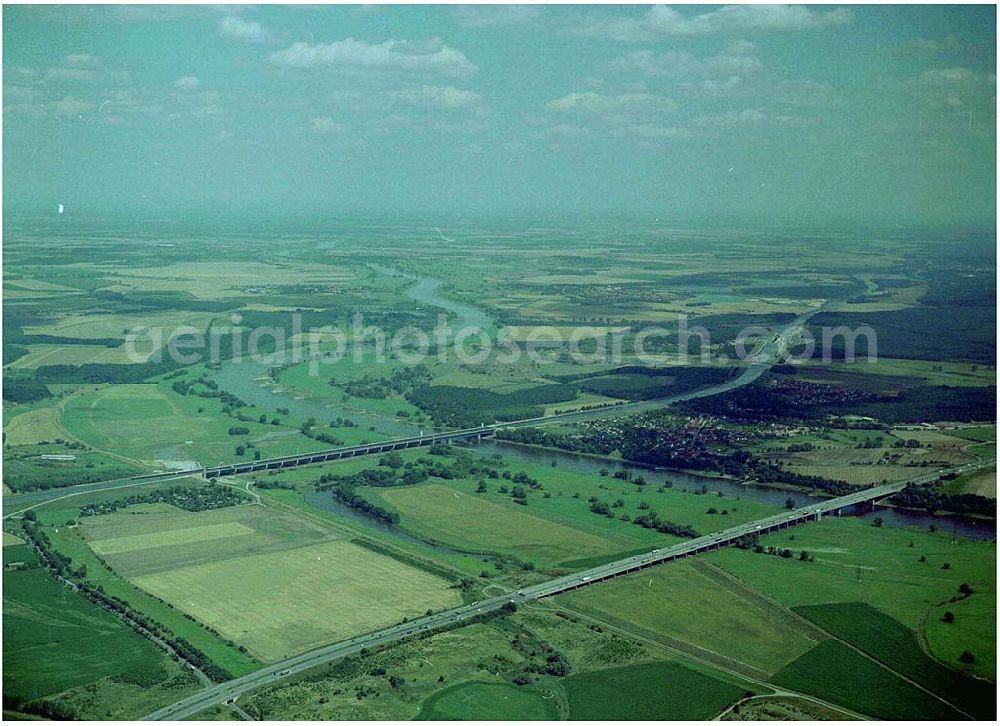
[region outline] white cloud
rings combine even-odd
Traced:
[[[471,107],[479,105],[483,99],[477,93],[448,86],[443,87],[433,86],[424,86],[420,88],[410,88],[392,92],[391,97],[401,102],[415,106],[428,107],[439,107],[452,108]]]
[[[470,5],[456,7],[453,12],[461,24],[465,26],[478,28],[507,26],[537,21],[541,17],[543,10],[539,5]]]
[[[652,7],[642,17],[628,17],[592,16],[569,30],[575,34],[596,37],[607,37],[615,40],[631,42],[649,41],[663,35],[704,35],[718,33],[754,31],[788,31],[812,29],[849,23],[853,17],[850,9],[819,10],[799,5],[728,5],[700,14],[682,13],[669,6],[658,5]]]
[[[444,45],[438,38],[421,42],[391,40],[378,44],[371,44],[351,38],[331,43],[313,45],[303,42],[295,43],[287,49],[270,53],[269,60],[272,64],[293,68],[307,68],[322,67],[384,71],[427,73],[458,78],[468,78],[478,70],[462,52]]]
[[[743,128],[781,126],[798,126],[807,125],[810,121],[801,117],[785,114],[771,112],[763,108],[747,108],[740,110],[728,111],[720,114],[696,117],[692,121],[693,125],[703,127],[728,128]]]
[[[83,54],[71,54],[64,57],[65,63],[70,66],[97,66],[99,63],[99,59],[93,55]]]
[[[46,77],[51,80],[89,81],[95,79],[97,75],[96,71],[88,69],[78,68],[70,68],[54,67],[46,70]]]
[[[591,114],[637,110],[644,111],[654,111],[671,110],[676,106],[672,100],[664,97],[642,93],[629,93],[614,95],[604,95],[592,92],[583,92],[569,94],[551,101],[545,106],[548,111],[557,113],[568,112]]]
[[[241,41],[256,43],[268,42],[274,39],[273,34],[261,26],[259,22],[246,20],[236,16],[228,16],[218,19],[217,23],[222,36]]]
[[[980,74],[966,68],[956,67],[945,69],[933,69],[925,71],[920,78],[921,83],[931,86],[966,86],[979,85],[985,83],[995,83],[996,77],[992,74]]]
[[[942,40],[922,38],[915,38],[907,43],[907,48],[915,51],[919,51],[929,53],[936,53],[960,47],[958,40],[954,35],[948,35]]]
[[[199,89],[202,85],[199,79],[194,76],[185,76],[178,79],[174,82],[174,86],[183,91],[194,91]]]
[[[67,117],[78,116],[85,112],[92,110],[95,106],[92,102],[79,99],[69,96],[49,105],[49,108],[58,115]]]
[[[345,128],[342,124],[335,122],[331,117],[318,117],[310,120],[310,129],[313,133],[320,134],[330,134],[343,132]]]
[[[757,54],[756,45],[747,41],[741,40],[731,43],[716,55],[705,58],[699,58],[686,51],[670,51],[658,54],[648,50],[634,52],[613,60],[609,65],[612,70],[627,71],[636,70],[651,76],[679,78],[728,76],[749,74],[760,70],[763,65]]]
[[[684,128],[659,126],[652,124],[634,124],[619,128],[620,132],[625,134],[639,137],[647,139],[661,139],[684,138],[691,134]]]

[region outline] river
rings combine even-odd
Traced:
[[[410,436],[419,433],[419,426],[393,417],[375,415],[343,406],[335,402],[296,397],[293,392],[268,384],[268,364],[244,360],[240,362],[227,361],[209,374],[223,389],[268,412],[285,407],[295,416],[314,417],[323,423],[337,417],[350,418],[363,428],[374,427],[375,431],[389,438]],[[611,460],[484,440],[475,450],[485,456],[495,453],[536,462],[556,461],[559,467],[594,474],[605,468],[611,471],[624,467],[655,480],[670,479],[676,488],[695,490],[704,486],[727,495],[780,506],[790,497],[801,506],[821,499],[807,494],[769,487],[745,486],[728,479],[701,476],[634,465],[625,466]],[[881,516],[884,526],[927,529],[932,525],[943,531],[971,539],[988,540],[996,537],[996,521],[954,516],[938,516],[889,507],[877,507],[874,512],[860,513],[861,518],[870,520]],[[442,281],[431,278],[421,278],[387,267],[371,264],[371,268],[382,274],[391,275],[415,281],[404,293],[414,301],[446,310],[456,316],[456,328],[470,325],[490,328],[494,323],[487,314],[479,309],[443,298],[438,291]],[[704,390],[655,401],[643,401],[609,410],[594,410],[572,415],[565,418],[593,418],[661,407],[675,401],[727,391],[754,381],[769,367],[770,361],[751,364],[737,379]],[[337,502],[327,493],[309,494],[310,504],[407,539],[440,549],[450,554],[464,554],[423,542],[382,521],[354,511]],[[763,352],[771,354],[800,327],[804,325],[810,314],[805,314],[784,329],[779,337],[767,343]]]

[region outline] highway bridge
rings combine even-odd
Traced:
[[[686,557],[722,548],[748,537],[763,535],[810,521],[820,520],[822,516],[867,503],[873,503],[897,493],[909,483],[919,483],[928,477],[878,486],[800,508],[794,509],[710,534],[526,587],[516,593],[499,596],[465,605],[326,646],[289,658],[258,671],[209,688],[150,714],[144,720],[176,720],[188,718],[213,705],[230,701],[251,690],[283,678],[373,647],[386,645],[438,629],[458,625],[510,605],[516,605],[556,595]]]
[[[200,474],[208,478],[287,468],[374,454],[464,440],[479,439],[485,436],[491,436],[500,425],[496,424],[469,429],[456,430],[374,443],[331,449],[312,453],[207,467],[202,470],[190,470],[189,474]]]

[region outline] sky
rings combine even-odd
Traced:
[[[671,220],[996,224],[996,17],[992,6],[4,6],[3,11],[3,160],[5,213],[48,212],[63,204],[67,213],[125,215],[217,213],[252,218],[324,214],[484,216],[640,214]]]

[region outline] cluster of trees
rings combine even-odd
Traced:
[[[643,366],[624,366],[607,371],[558,377],[559,382],[575,383],[584,391],[612,397],[633,400],[649,400],[723,382],[733,376],[735,369],[730,368],[689,366],[656,368]]]
[[[470,427],[494,420],[507,421],[540,416],[544,414],[544,405],[575,399],[580,388],[569,384],[547,384],[504,394],[478,388],[444,385],[422,385],[415,388],[407,395],[409,401],[432,417],[437,424],[458,428]]]
[[[624,521],[631,521],[635,524],[648,529],[654,529],[662,533],[685,538],[695,538],[699,536],[697,532],[691,525],[674,523],[660,518],[658,514],[650,510],[647,502],[639,506],[644,511],[633,519],[626,514],[620,518]],[[619,499],[611,504],[599,500],[595,497],[590,497],[590,511],[596,514],[610,518],[615,518],[614,509],[618,509],[624,506],[624,500]]]
[[[937,304],[931,305],[923,304],[896,311],[872,312],[822,312],[812,318],[808,327],[818,341],[822,341],[823,327],[833,329],[839,326],[846,326],[853,331],[867,324],[877,332],[877,354],[884,357],[944,361],[964,360],[992,365],[996,359],[996,306],[995,287],[992,299],[977,300],[985,304],[964,305],[955,304],[956,299],[943,296],[934,299],[933,287],[923,300],[935,299]],[[867,338],[861,334],[855,342],[854,353],[857,357],[868,355]],[[845,340],[842,336],[832,339],[832,353],[843,358]],[[977,291],[969,289],[970,299],[987,291],[984,287]],[[987,275],[974,277],[973,282],[982,286]]]
[[[326,489],[330,491],[332,497],[352,509],[366,513],[375,518],[390,524],[397,524],[399,520],[399,514],[373,503],[356,493],[353,485],[347,482],[332,482]]]
[[[531,427],[523,427],[514,429],[500,429],[495,432],[495,438],[517,443],[554,448],[576,452],[607,455],[616,448],[614,443],[592,436],[582,436]]]
[[[695,538],[699,536],[698,532],[689,524],[678,524],[666,520],[662,520],[655,512],[649,511],[636,516],[632,523],[648,529],[654,529],[663,533],[685,538]]]
[[[13,379],[5,375],[2,384],[2,400],[14,403],[26,403],[41,400],[51,396],[51,391],[45,384],[31,379]]]
[[[172,360],[169,355],[164,355],[160,362],[151,361],[143,363],[88,363],[80,365],[61,364],[40,366],[35,372],[35,380],[44,383],[80,383],[91,384],[104,383],[123,384],[140,383],[149,378],[171,372],[181,367],[181,364]]]
[[[188,511],[199,511],[222,508],[247,503],[251,501],[246,495],[230,487],[218,486],[190,487],[180,485],[105,502],[87,504],[80,509],[80,516],[92,516],[106,514],[137,504],[158,503],[166,503]]]
[[[428,367],[423,364],[413,366],[406,366],[396,369],[387,377],[364,376],[360,379],[348,382],[340,386],[345,392],[354,397],[370,399],[386,399],[393,393],[405,395],[415,387],[431,381],[432,375]],[[330,385],[338,386],[336,379],[330,379]]]
[[[997,512],[996,501],[979,495],[968,493],[951,494],[940,490],[937,484],[915,485],[911,484],[893,496],[890,501],[899,506],[914,509],[923,509],[931,513],[943,511],[961,514],[971,514],[995,517]]]
[[[4,692],[3,697],[3,710],[36,715],[46,720],[59,721],[67,721],[78,720],[82,718],[76,708],[69,704],[46,699],[26,700]]]

